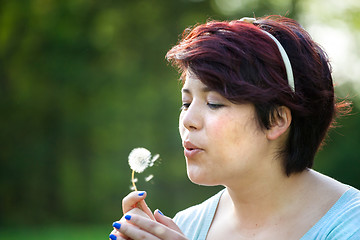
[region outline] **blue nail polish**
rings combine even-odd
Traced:
[[[109,238],[112,240],[116,240],[117,238],[115,235],[111,234],[110,233]]]
[[[121,225],[120,223],[116,222],[114,222],[112,226],[116,228],[116,229],[120,229]]]
[[[125,218],[126,220],[130,220],[131,218],[131,216],[130,215],[126,215]]]
[[[139,194],[138,192],[138,196],[142,196],[146,193],[144,192],[140,192]]]
[[[162,215],[164,216],[164,214],[158,209],[157,211]]]

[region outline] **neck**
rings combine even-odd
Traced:
[[[289,208],[294,205],[288,203],[301,203],[301,196],[306,195],[305,191],[310,182],[305,179],[309,179],[310,171],[304,171],[304,172],[287,176],[284,174],[275,173],[250,179],[245,183],[235,183],[227,186],[227,194],[224,195],[224,199],[228,204],[231,214],[240,222],[255,226],[263,225],[269,222],[276,222],[276,218],[281,218],[285,212],[289,212]]]

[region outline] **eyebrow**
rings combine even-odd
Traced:
[[[207,92],[214,91],[212,89],[206,86],[202,88],[201,87],[201,91],[206,93]],[[186,88],[182,88],[181,91],[181,92],[191,94],[191,91],[190,90]]]

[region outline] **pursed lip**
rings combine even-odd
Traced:
[[[203,151],[205,150],[201,148],[194,144],[189,141],[184,141],[183,144],[184,149],[184,153],[185,157],[190,158],[194,157],[194,156]]]

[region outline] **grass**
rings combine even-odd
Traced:
[[[74,226],[65,225],[61,226],[45,226],[27,227],[22,226],[15,228],[0,228],[0,240],[16,240],[20,239],[33,240],[77,240],[82,239],[91,240],[108,239],[109,234],[113,230],[111,226],[94,225],[86,226],[88,225],[80,226]]]

